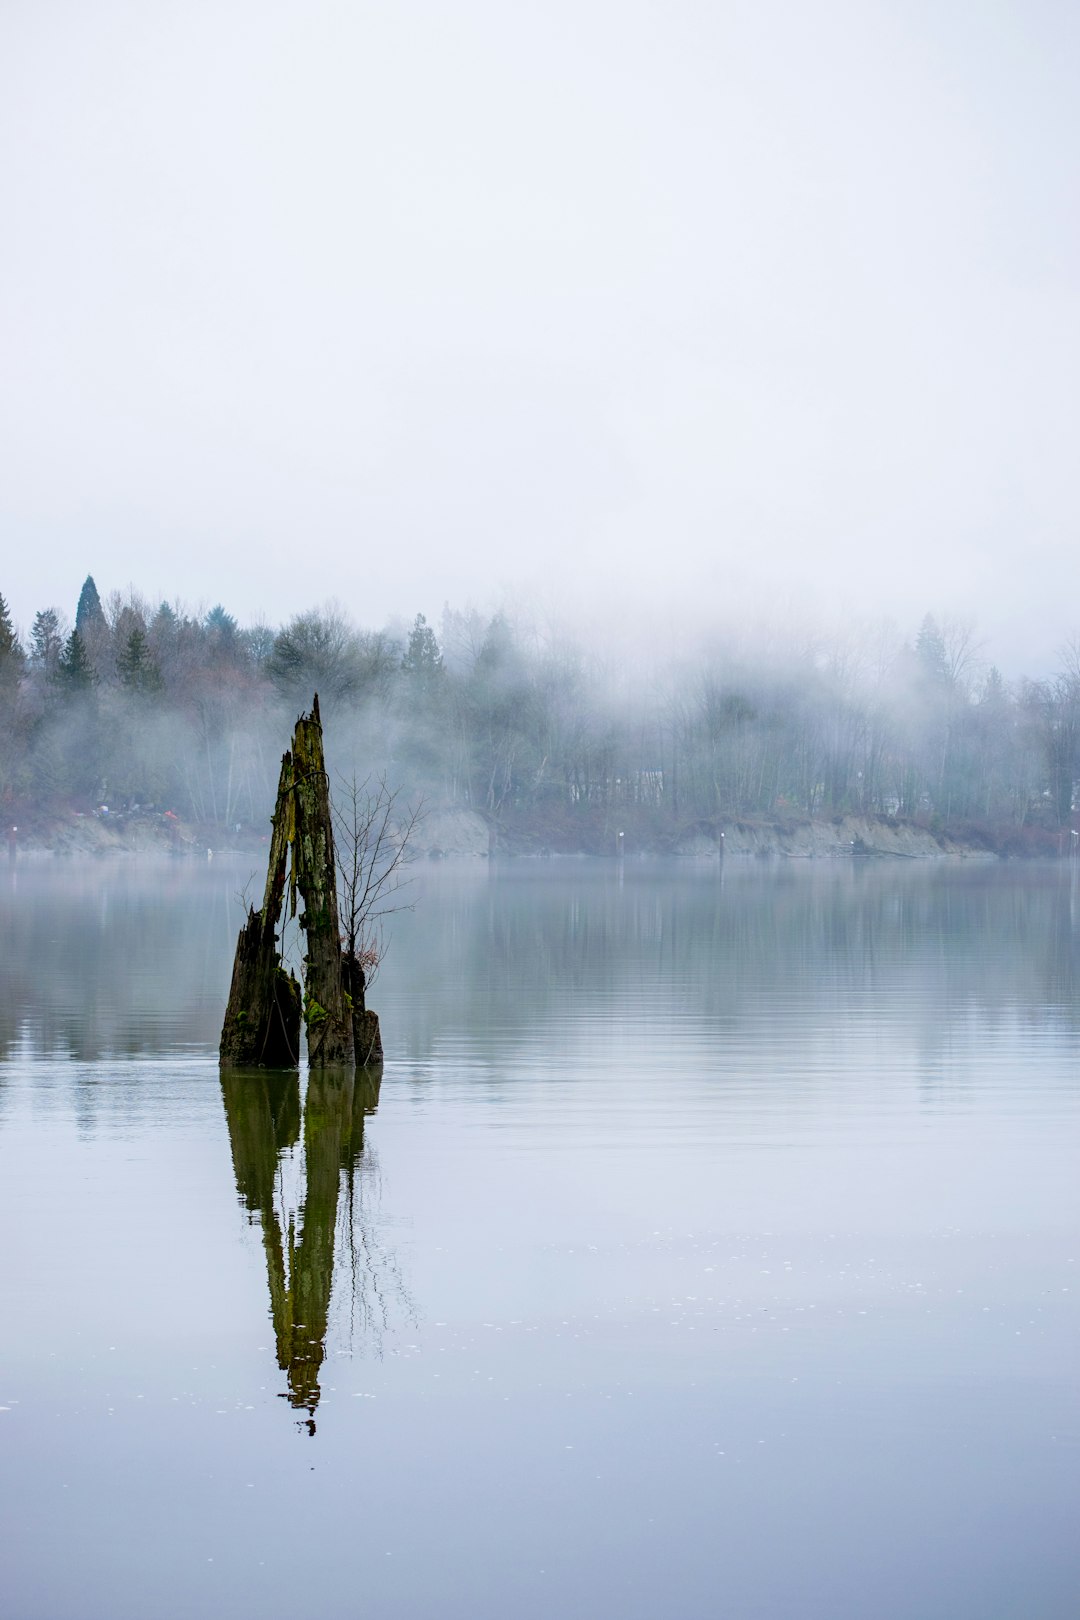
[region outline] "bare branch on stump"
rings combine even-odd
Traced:
[[[400,899],[390,900],[410,883],[404,871],[412,856],[411,839],[422,813],[422,803],[398,811],[399,790],[391,789],[384,775],[359,781],[355,775],[339,779],[340,785],[332,810],[340,853],[339,889],[346,986],[351,1001],[355,1055],[358,1066],[382,1061],[383,1051],[377,1015],[366,1007],[366,992],[377,974],[383,951],[382,918],[393,912],[412,908]]]

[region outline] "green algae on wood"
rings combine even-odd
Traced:
[[[292,777],[292,756],[286,752],[282,760],[263,904],[258,911],[251,907],[238,939],[228,1003],[221,1035],[219,1051],[222,1064],[243,1067],[289,1068],[298,1065],[301,1010],[301,987],[282,962],[277,933],[286,878],[289,848],[284,807],[289,801]]]
[[[292,874],[305,906],[300,920],[306,936],[305,973],[305,1012],[310,1066],[338,1066],[354,1062],[352,1019],[346,1003],[333,830],[317,694],[311,714],[298,718],[293,739],[293,817]]]

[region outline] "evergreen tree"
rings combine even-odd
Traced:
[[[933,614],[927,614],[923,620],[916,639],[915,649],[921,674],[930,684],[943,687],[949,683],[948,663],[944,636]]]
[[[423,614],[417,614],[402,661],[402,671],[425,694],[430,693],[441,675],[443,668],[443,659],[436,636]]]
[[[107,624],[97,588],[92,576],[88,575],[81,589],[76,612],[75,629],[83,640],[84,646],[96,636],[107,630]]]
[[[11,620],[6,601],[0,595],[0,800],[6,801],[17,791],[24,777],[25,759],[24,750],[25,734],[20,715],[20,684],[25,658]]]
[[[129,691],[142,695],[149,695],[161,689],[160,673],[151,653],[146,634],[140,626],[136,625],[131,630],[117,660],[117,672],[121,685]]]
[[[95,673],[86,651],[83,639],[79,631],[75,628],[71,633],[65,645],[58,664],[58,677],[62,685],[71,693],[87,691],[92,688],[95,682]]]
[[[55,609],[49,608],[37,612],[32,626],[30,642],[30,659],[32,667],[47,679],[55,679],[64,647],[64,641],[60,630],[59,615]]]
[[[0,594],[0,686],[11,691],[17,688],[25,661],[25,656],[12,622],[5,598]]]
[[[204,622],[206,631],[223,643],[230,644],[234,641],[237,633],[237,620],[227,612],[221,604],[217,604],[207,614]]]
[[[162,687],[172,684],[179,672],[181,634],[190,622],[181,619],[169,603],[162,601],[149,623],[147,634],[148,649],[161,678]]]
[[[240,665],[247,661],[249,649],[245,640],[240,636],[237,621],[221,604],[217,604],[206,614],[202,627],[207,653],[211,662],[220,670],[224,678],[228,678],[227,672],[231,667]]]

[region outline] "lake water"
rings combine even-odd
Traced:
[[[24,864],[0,871],[0,1208],[4,1259],[0,1347],[0,1610],[11,1620],[214,1620],[594,1617],[813,1620],[1073,1620],[1080,1611],[1078,1331],[1080,1296],[1080,891],[1072,868],[896,863],[755,865],[555,863],[423,868],[415,912],[395,917],[389,954],[373,994],[389,1056],[380,1083],[218,1075],[216,1046],[248,866]]]

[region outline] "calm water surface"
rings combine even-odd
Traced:
[[[1078,1379],[1080,890],[1068,868],[790,863],[778,868],[555,863],[424,869],[416,912],[396,918],[390,955],[374,992],[389,1056],[381,1080],[218,1077],[216,1045],[247,868],[54,864],[0,870],[0,1212],[5,1247],[0,1369],[0,1503],[5,1545],[0,1609],[13,1620],[275,1620],[279,1617],[774,1617],[778,1620],[1055,1620],[1080,1614]]]

